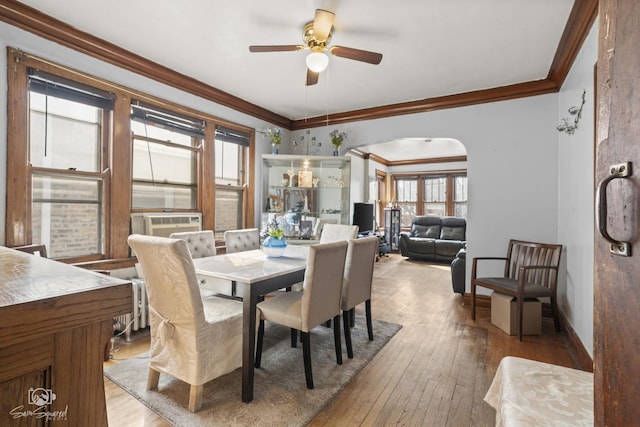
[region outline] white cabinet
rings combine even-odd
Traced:
[[[350,157],[286,155],[263,155],[262,182],[263,187],[261,229],[265,230],[268,224],[276,218],[278,222],[285,225],[285,234],[288,240],[317,240],[322,227],[326,223],[349,224],[350,192],[350,172],[351,166]]]

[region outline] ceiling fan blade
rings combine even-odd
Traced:
[[[301,50],[305,48],[304,46],[300,45],[250,45],[249,48],[250,52],[275,52],[294,51]]]
[[[314,20],[313,29],[313,35],[316,40],[327,40],[329,36],[332,29],[335,16],[336,15],[332,12],[321,9],[316,9]]]
[[[312,70],[307,69],[306,85],[309,86],[317,84],[318,82],[319,73],[311,71]]]
[[[329,48],[329,49],[332,54],[337,56],[368,63],[376,65],[380,63],[382,59],[383,55],[379,53],[368,51],[352,48],[340,46],[333,46]]]

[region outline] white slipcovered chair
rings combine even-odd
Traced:
[[[224,234],[226,253],[232,253],[256,249],[260,249],[260,243],[259,230],[255,227],[250,229],[226,230]]]
[[[144,273],[149,302],[151,337],[147,389],[157,389],[160,373],[167,374],[190,384],[189,410],[195,412],[201,407],[204,384],[241,366],[242,362],[242,304],[238,301],[210,296],[205,298],[201,296],[195,268],[185,240],[150,236],[132,235],[128,239],[128,243],[135,252]]]
[[[340,330],[340,305],[344,268],[347,249],[347,241],[310,245],[302,292],[287,292],[265,300],[257,305],[260,321],[256,349],[255,367],[259,368],[261,364],[262,348],[264,333],[264,321],[271,321],[291,328],[291,346],[296,348],[297,340],[297,331],[300,331],[303,348],[303,356],[307,388],[314,389],[311,361],[310,338],[310,331],[315,327],[322,324],[327,320],[334,319],[334,341],[337,364],[342,364],[342,356]]]
[[[324,243],[333,242],[344,240],[349,240],[357,238],[359,228],[357,225],[335,224],[328,223],[323,226],[322,231],[320,237],[320,243]]]
[[[203,231],[181,232],[171,233],[169,237],[173,239],[180,239],[186,241],[190,253],[193,259],[216,255],[215,237],[212,230],[201,230]]]
[[[373,273],[378,242],[378,237],[374,236],[364,238],[349,240],[346,258],[343,284],[342,291],[342,300],[341,305],[343,313],[343,320],[345,339],[348,357],[353,359],[353,353],[350,329],[354,324],[355,314],[355,307],[364,301],[368,336],[369,340],[373,341],[373,336],[371,312],[371,292]]]

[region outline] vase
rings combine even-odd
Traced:
[[[333,156],[339,156],[339,150],[335,149],[333,152]]]
[[[287,246],[285,238],[279,239],[269,236],[263,241],[262,248],[263,252],[269,257],[279,257],[283,256]]]
[[[278,154],[278,146],[276,144],[272,144],[272,154],[274,155]]]

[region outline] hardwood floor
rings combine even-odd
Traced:
[[[520,343],[516,337],[507,335],[491,324],[489,309],[479,309],[476,323],[470,319],[470,307],[464,305],[463,297],[452,292],[449,265],[411,261],[393,253],[375,264],[372,310],[373,318],[401,324],[402,328],[380,352],[309,425],[317,426],[394,425],[427,426],[494,426],[495,412],[482,401],[502,357],[512,355],[574,368],[578,367],[569,350],[565,336],[556,333],[551,319],[543,318],[542,336],[525,336]],[[110,381],[105,379],[109,423],[113,426],[167,426],[166,422]],[[137,333],[132,343],[117,342],[114,358],[124,359],[148,350],[148,333]],[[363,305],[356,310],[362,315]]]

